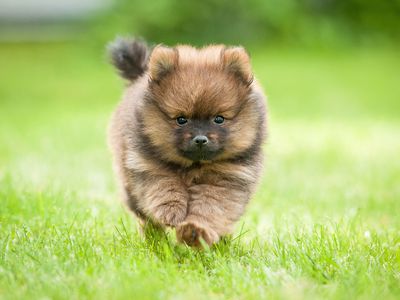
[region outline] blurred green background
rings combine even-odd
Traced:
[[[400,36],[400,1],[320,0],[271,0],[227,1],[223,0],[187,1],[164,0],[147,2],[122,0],[55,1],[43,0],[28,0],[20,3],[10,0],[0,0],[0,46],[3,53],[1,92],[3,105],[10,102],[10,98],[16,97],[13,84],[19,85],[37,72],[47,71],[66,77],[66,61],[71,61],[72,72],[98,69],[98,76],[105,76],[107,84],[102,86],[102,94],[113,91],[112,95],[97,100],[97,108],[115,102],[116,91],[121,86],[109,68],[104,46],[118,35],[143,37],[152,44],[163,43],[170,45],[185,43],[200,45],[214,43],[241,44],[247,48],[252,56],[255,72],[265,86],[270,97],[272,113],[280,113],[282,117],[294,116],[311,117],[344,117],[351,118],[358,116],[396,119],[400,110],[397,67]],[[19,73],[21,81],[16,83],[8,76],[9,72]],[[59,98],[50,93],[49,105],[55,105]],[[53,86],[46,84],[40,88],[45,93]],[[49,80],[46,73],[36,80]],[[84,89],[87,94],[94,87],[89,85]],[[54,76],[55,83],[62,84],[62,80]],[[32,94],[24,93],[32,104]],[[48,61],[40,62],[46,55],[50,56]],[[93,97],[88,97],[87,101],[93,101]],[[21,67],[21,60],[27,60]]]
[[[192,43],[199,44],[219,42],[234,44],[247,44],[251,43],[264,44],[279,41],[296,44],[321,45],[369,43],[399,39],[400,30],[399,26],[400,2],[396,0],[383,1],[375,0],[362,1],[358,0],[267,0],[237,0],[231,1],[225,0],[187,1],[168,0],[149,2],[144,4],[139,1],[130,1],[126,0],[119,3],[116,7],[114,13],[107,17],[106,24],[110,29],[107,33],[103,31],[104,37],[118,27],[120,31],[131,32],[132,27],[137,32],[153,40],[171,43]]]
[[[375,298],[398,299],[400,294],[400,71],[400,0],[318,0],[180,1],[174,0],[150,1],[72,0],[68,1],[28,0],[24,1],[0,0],[0,298],[57,299],[126,299],[134,295],[143,299],[244,299]],[[106,143],[106,129],[109,118],[120,97],[124,85],[108,62],[104,47],[117,35],[142,36],[153,44],[190,43],[196,45],[213,43],[242,44],[249,50],[255,74],[268,95],[269,121],[269,138],[265,147],[266,170],[260,187],[238,227],[235,242],[211,253],[200,254],[177,248],[174,243],[146,243],[138,236],[133,220],[119,202]]]

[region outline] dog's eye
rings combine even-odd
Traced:
[[[214,122],[217,124],[222,124],[224,121],[224,117],[219,115],[214,118]]]
[[[185,117],[181,116],[177,118],[176,121],[178,125],[183,125],[187,123],[187,119]]]

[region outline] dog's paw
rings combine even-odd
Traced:
[[[188,221],[190,222],[185,222],[179,225],[176,229],[176,233],[178,241],[186,244],[193,247],[201,248],[202,244],[201,239],[209,246],[213,245],[214,243],[218,242],[219,238],[218,234],[215,231],[208,227],[192,221]]]
[[[166,226],[175,227],[179,224],[183,222],[186,217],[187,213],[187,207],[184,203],[174,202],[167,202],[157,207],[157,209],[154,213],[154,217],[155,221],[156,221],[162,225]]]

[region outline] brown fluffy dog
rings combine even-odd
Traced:
[[[112,61],[122,76],[129,81],[124,97],[115,112],[110,125],[109,140],[114,157],[114,165],[120,180],[125,200],[130,208],[143,222],[149,221],[162,227],[168,226],[175,227],[178,240],[192,246],[200,246],[202,238],[209,246],[218,241],[220,237],[230,233],[235,222],[241,217],[259,178],[263,162],[261,147],[265,132],[265,97],[253,78],[248,55],[243,48],[214,45],[199,49],[183,45],[172,48],[159,45],[151,51],[143,41],[125,39],[117,39],[110,47]]]

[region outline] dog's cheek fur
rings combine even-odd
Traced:
[[[177,150],[176,145],[176,138],[174,132],[174,121],[169,119],[166,115],[162,113],[156,105],[152,104],[146,104],[140,114],[141,129],[145,138],[148,140],[144,143],[149,143],[148,147],[154,147],[156,150],[156,155],[159,155],[158,159],[161,158],[168,162],[172,162],[184,165],[184,166],[190,164],[191,162],[180,155]]]
[[[227,125],[229,132],[225,145],[225,151],[217,158],[222,159],[229,159],[241,154],[249,151],[252,147],[256,147],[258,149],[262,140],[262,130],[263,117],[259,110],[260,109],[257,104],[250,101],[245,105],[237,116],[231,121]]]

